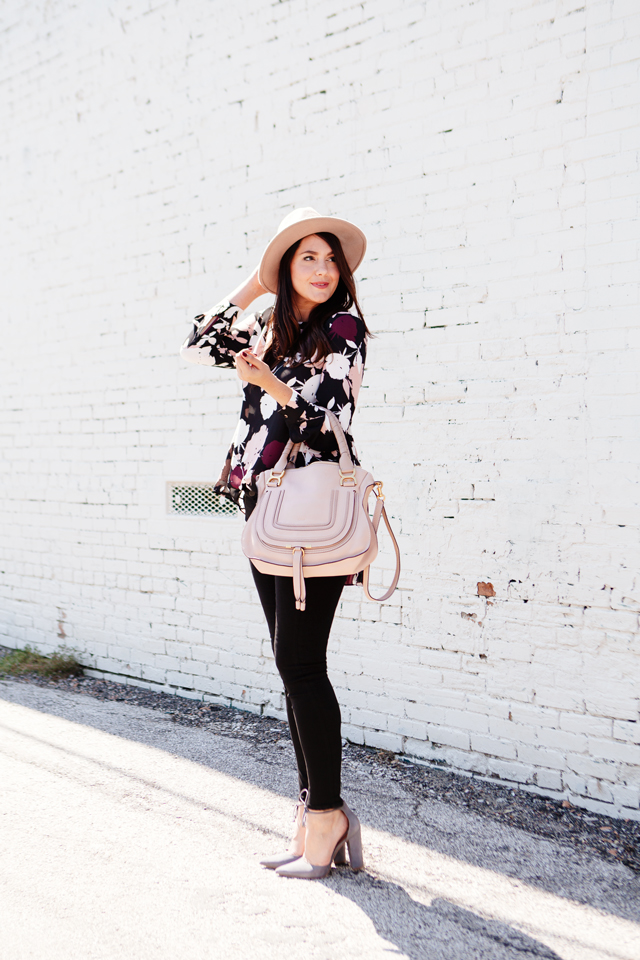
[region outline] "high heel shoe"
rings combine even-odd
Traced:
[[[268,857],[260,861],[260,865],[274,870],[279,867],[295,861],[300,858],[300,854],[286,852],[281,854],[277,854],[271,857]],[[299,799],[295,804],[294,817],[294,822],[296,821],[300,807],[305,808],[309,791],[305,789],[300,792]]]
[[[346,864],[345,846],[348,850],[350,867],[355,871],[361,870],[364,865],[362,852],[361,827],[357,817],[345,803],[340,807],[332,809],[342,811],[348,819],[347,828],[335,847],[328,865],[313,865],[303,856],[295,861],[284,864],[276,869],[277,876],[305,879],[322,879],[330,874],[332,861],[339,865]],[[313,811],[306,807],[304,816],[334,811]]]

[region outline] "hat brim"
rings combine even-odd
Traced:
[[[287,227],[276,235],[267,246],[262,256],[257,276],[261,285],[271,293],[277,294],[279,268],[282,257],[291,245],[307,236],[327,232],[334,234],[340,241],[347,262],[352,273],[356,270],[364,258],[367,244],[365,234],[357,227],[348,221],[333,217],[312,217],[300,221]]]

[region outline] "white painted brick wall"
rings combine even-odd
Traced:
[[[449,2],[436,0],[289,2],[81,4],[7,0],[2,30],[2,411],[1,609],[3,641],[52,649],[63,639],[84,651],[95,672],[282,715],[282,701],[263,622],[238,545],[240,518],[175,518],[166,514],[166,481],[215,479],[237,416],[239,388],[233,374],[181,364],[177,352],[191,316],[215,302],[251,268],[283,213],[302,203],[356,220],[371,238],[359,285],[367,317],[376,334],[355,427],[362,459],[384,480],[405,563],[400,591],[383,607],[362,600],[359,590],[347,590],[331,642],[331,664],[349,738],[568,797],[585,806],[638,817],[640,800],[638,474],[638,48],[640,21],[632,0]],[[477,582],[492,582],[496,598],[478,598]],[[392,566],[385,551],[375,579]]]

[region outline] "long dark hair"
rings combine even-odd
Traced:
[[[357,299],[354,279],[339,240],[333,233],[324,232],[317,234],[330,246],[340,273],[340,278],[336,289],[329,300],[314,307],[301,330],[294,307],[294,290],[291,278],[291,265],[293,257],[303,238],[289,247],[282,257],[279,268],[277,297],[268,325],[272,340],[264,358],[269,365],[285,360],[289,360],[299,355],[305,360],[320,362],[333,352],[331,343],[324,330],[324,323],[328,318],[341,311],[347,312],[353,306],[365,327],[366,336],[370,336]]]

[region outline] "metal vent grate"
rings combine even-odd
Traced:
[[[238,511],[234,503],[216,493],[211,483],[168,483],[168,513],[176,515],[236,515]]]

